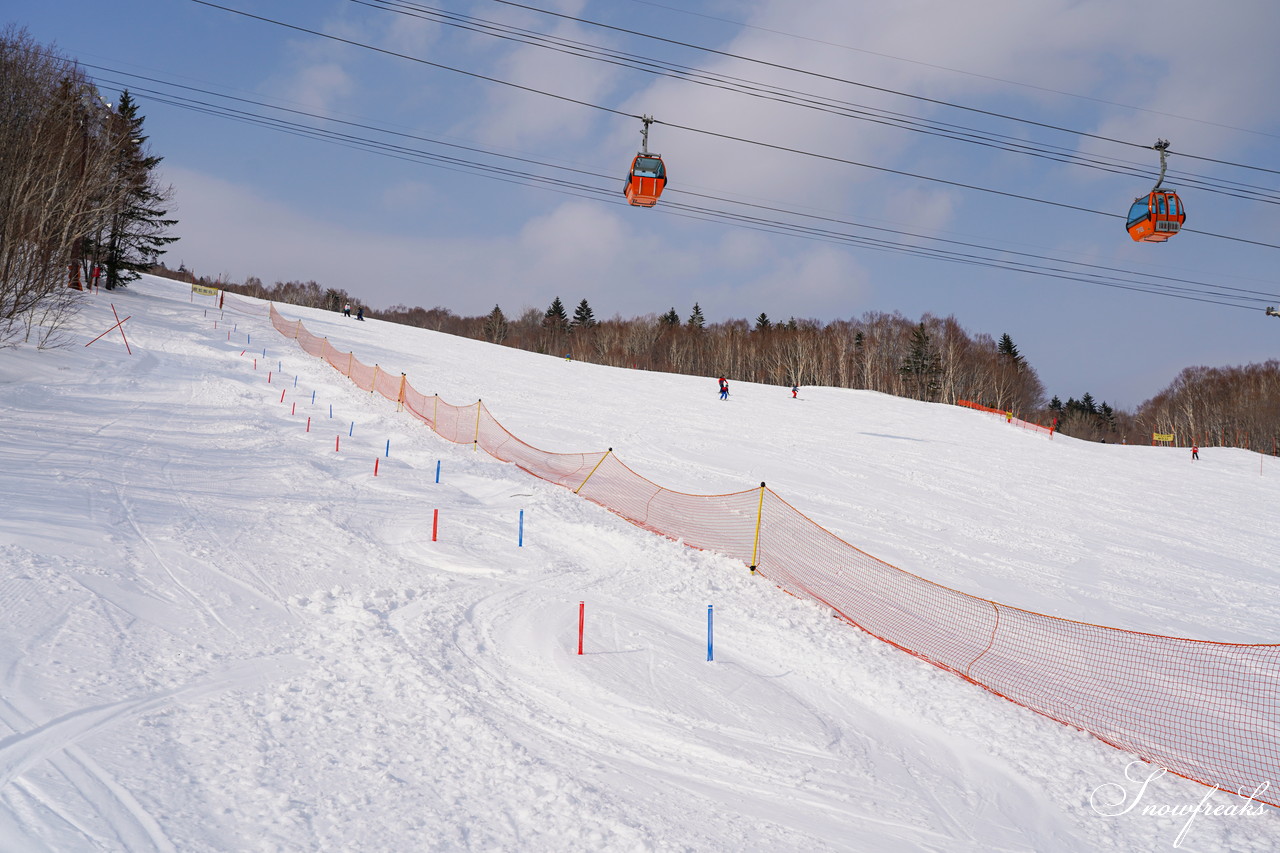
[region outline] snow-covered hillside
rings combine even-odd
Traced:
[[[359,851],[887,851],[1274,850],[1280,814],[1176,814],[1236,799],[1170,775],[1140,787],[1153,768],[873,639],[727,559],[655,536],[572,494],[435,434],[278,335],[263,317],[221,312],[177,283],[147,277],[122,292],[88,296],[70,347],[0,351],[0,851]],[[982,413],[839,389],[788,389],[737,382],[722,403],[714,381],[571,362],[388,324],[281,305],[329,342],[456,404],[483,402],[518,437],[548,451],[604,450],[660,485],[690,493],[734,493],[762,482],[843,539],[899,567],[966,592],[1074,620],[1228,642],[1280,642],[1276,557],[1280,461],[1239,450],[1204,449],[1197,463],[1182,449],[1092,444],[1020,431]],[[110,302],[125,316],[132,356],[115,333],[83,346],[114,322]],[[706,661],[707,606],[715,608],[715,661]],[[579,601],[586,606],[585,655],[576,655]]]

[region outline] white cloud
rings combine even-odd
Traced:
[[[353,93],[355,86],[351,74],[340,64],[333,62],[321,62],[297,69],[276,88],[282,97],[308,111],[324,114],[330,112]]]
[[[482,314],[497,303],[513,314],[525,307],[543,308],[557,295],[568,304],[587,297],[600,316],[635,316],[661,311],[672,305],[683,311],[699,299],[711,319],[757,313],[818,315],[830,300],[855,305],[867,278],[848,254],[820,244],[796,243],[783,250],[743,232],[729,231],[716,244],[671,247],[653,239],[651,231],[629,227],[625,217],[638,211],[605,209],[586,201],[569,201],[526,223],[514,234],[490,233],[481,239],[388,236],[337,223],[319,221],[281,203],[262,198],[254,189],[179,168],[168,168],[164,177],[175,185],[176,234],[182,237],[164,260],[175,267],[179,260],[202,275],[225,275],[236,281],[254,274],[269,284],[281,280],[310,280],[346,290],[380,308],[398,304],[446,307],[458,314]]]

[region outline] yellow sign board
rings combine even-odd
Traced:
[[[204,295],[216,296],[219,292],[218,289],[201,285],[192,284],[191,288],[193,293]]]
[[[1152,433],[1152,441],[1161,441],[1170,442],[1174,441],[1175,435],[1173,434],[1166,434]]]

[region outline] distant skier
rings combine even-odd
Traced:
[[[722,378],[721,380],[720,391],[719,395],[721,400],[727,400],[729,393],[728,382]]]
[[[721,375],[718,380],[720,390],[723,391],[727,386],[727,381],[725,376]]]
[[[1193,461],[1198,460],[1198,445],[1193,445],[1191,449],[1191,455]]]
[[[349,303],[344,304],[344,316],[349,317],[351,316],[351,307]]]
[[[792,394],[792,398],[795,399],[798,397],[798,385],[793,385],[791,389]]]
[[[362,305],[357,308],[357,315],[356,319],[360,321],[364,321],[363,311],[363,307]]]

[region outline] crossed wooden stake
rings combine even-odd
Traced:
[[[86,343],[86,347],[106,336],[111,331],[115,329],[119,329],[127,351],[131,356],[131,349],[129,345],[123,329],[123,323],[129,319],[131,319],[131,315],[121,319],[115,309],[114,304],[111,304],[112,310],[117,322],[92,341]]]

